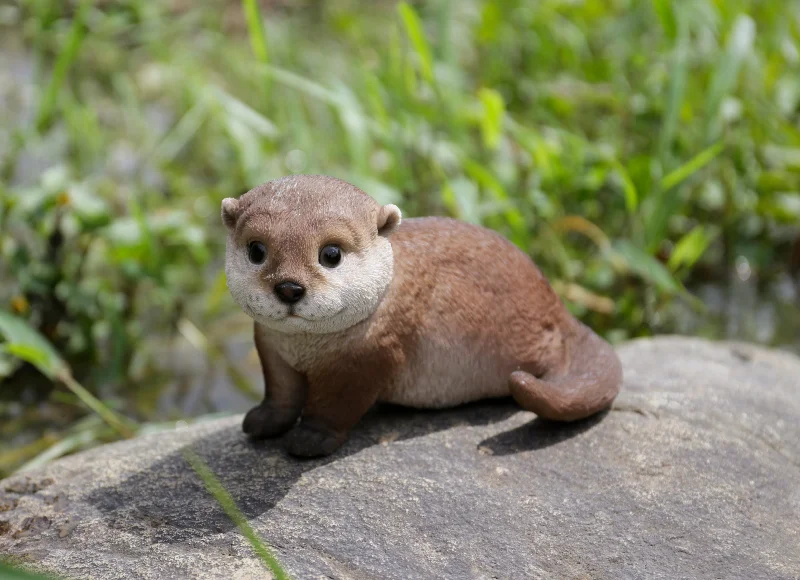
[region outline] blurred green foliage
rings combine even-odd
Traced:
[[[0,578],[7,580],[57,580],[57,577],[48,574],[48,575],[30,572],[22,568],[8,564],[6,564],[0,561]]]
[[[220,274],[224,234],[218,220],[219,201],[264,181],[290,173],[326,173],[354,182],[380,201],[398,203],[406,215],[445,214],[496,229],[533,256],[575,313],[613,341],[674,330],[702,332],[703,307],[685,290],[710,281],[725,287],[735,266],[744,264],[760,282],[791,279],[800,265],[800,3],[796,0],[475,0],[414,2],[300,1],[72,1],[32,0],[0,4],[0,75],[0,307],[22,319],[55,346],[76,380],[117,410],[146,422],[158,413],[137,397],[153,388],[152,361],[164,345],[155,339],[177,331],[209,356],[218,358],[242,391],[254,390],[223,355],[226,327],[219,322],[234,310]],[[75,424],[85,409],[29,372],[31,362],[6,348],[0,354],[0,398],[61,405],[49,432],[0,466],[0,473],[69,436],[82,446]],[[26,421],[18,417],[0,432],[11,438]],[[104,422],[93,422],[106,439],[115,437]]]

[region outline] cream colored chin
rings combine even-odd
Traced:
[[[335,316],[325,319],[319,319],[313,320],[304,318],[300,316],[294,315],[278,319],[250,316],[257,322],[263,326],[275,332],[283,334],[296,334],[300,333],[311,334],[327,334],[345,329],[352,325],[345,322],[337,321]]]

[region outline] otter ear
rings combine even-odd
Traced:
[[[382,207],[381,208],[378,213],[377,224],[379,236],[388,236],[397,229],[401,222],[401,210],[395,205],[389,204]]]
[[[235,225],[240,213],[239,202],[236,198],[225,198],[222,202],[222,209],[221,213],[223,224],[231,230]]]

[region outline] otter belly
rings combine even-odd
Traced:
[[[442,345],[429,343],[420,345],[413,357],[380,396],[380,401],[401,405],[420,408],[441,408],[453,406],[485,398],[509,396],[508,380],[511,372],[515,370],[514,365],[505,364],[489,354],[471,349],[464,345]]]

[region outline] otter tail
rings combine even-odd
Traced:
[[[539,378],[523,370],[512,372],[509,381],[511,394],[519,405],[545,419],[561,421],[572,421],[588,417],[609,407],[619,392],[622,384],[622,369],[620,361],[611,345],[581,323],[578,336],[569,353],[570,359],[566,372],[556,374],[546,374]]]

